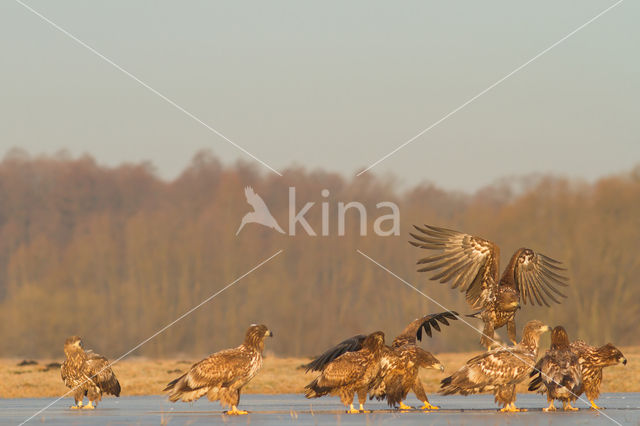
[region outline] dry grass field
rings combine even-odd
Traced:
[[[39,360],[35,365],[17,366],[21,360],[13,359],[1,359],[0,364],[0,398],[38,397],[54,397],[63,395],[67,390],[60,377],[59,367],[45,367],[52,360]],[[160,360],[132,358],[117,363],[113,368],[122,385],[122,395],[158,395],[169,381],[186,371],[194,360]],[[301,393],[305,385],[314,378],[314,374],[306,374],[298,367],[309,360],[301,358],[288,358],[266,357],[263,369],[245,389],[247,393],[277,394],[282,393]],[[605,369],[602,392],[640,392],[640,347],[628,347],[621,349],[629,361],[626,366],[615,366]],[[446,371],[442,373],[431,370],[422,370],[421,377],[428,393],[436,393],[439,386],[439,381],[458,368],[476,353],[443,353],[435,355],[446,367]],[[526,392],[526,384],[519,386],[518,392]]]

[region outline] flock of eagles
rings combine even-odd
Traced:
[[[549,301],[557,303],[564,297],[559,288],[569,285],[560,262],[528,248],[517,249],[503,273],[499,276],[499,247],[488,240],[447,229],[427,225],[416,228],[411,245],[429,251],[429,255],[419,260],[420,272],[432,272],[431,279],[450,284],[464,293],[467,301],[477,312],[468,316],[482,319],[484,326],[480,343],[488,350],[470,359],[463,367],[441,381],[441,395],[493,392],[502,412],[526,411],[515,406],[517,384],[530,379],[529,390],[546,393],[549,406],[543,411],[555,411],[554,400],[560,400],[564,410],[578,410],[570,404],[585,392],[592,409],[600,409],[593,400],[598,399],[603,367],[628,362],[621,352],[610,343],[600,347],[591,346],[581,340],[571,342],[563,326],[550,327],[537,320],[526,322],[519,343],[516,338],[515,316],[522,304],[549,305]],[[402,410],[411,408],[403,402],[411,390],[424,404],[422,410],[435,410],[439,408],[430,404],[418,375],[420,368],[444,370],[444,366],[430,353],[418,346],[424,333],[431,337],[433,328],[438,331],[460,317],[455,311],[447,311],[421,317],[413,321],[388,346],[381,331],[351,337],[333,346],[304,367],[319,374],[305,388],[305,397],[310,398],[337,395],[351,414],[365,412],[364,405],[367,398],[387,401],[390,406]],[[187,372],[169,383],[165,389],[171,401],[193,401],[204,396],[229,408],[228,415],[248,414],[238,408],[241,390],[261,369],[265,337],[274,336],[266,325],[249,326],[243,343],[238,347],[217,352],[191,366]],[[73,408],[95,408],[103,393],[119,396],[121,387],[105,357],[83,349],[81,339],[75,336],[66,340],[64,348],[66,358],[60,370],[66,387],[72,388],[75,401]],[[538,359],[540,334],[551,330],[551,345],[542,358]],[[496,340],[495,330],[506,325],[513,346],[504,346]],[[354,409],[354,396],[358,395],[359,409]],[[89,402],[83,406],[85,395]]]

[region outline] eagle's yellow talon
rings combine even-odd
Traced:
[[[404,403],[402,400],[399,405],[399,409],[402,410],[411,410],[412,408],[412,407],[405,404]]]
[[[248,411],[240,410],[238,410],[236,406],[232,406],[232,410],[226,412],[227,415],[247,415],[248,413]]]
[[[439,408],[441,407],[432,405],[428,402],[425,402],[423,406],[420,408],[423,410],[439,410]]]
[[[82,409],[82,405],[74,405],[69,408],[71,409]]]
[[[543,408],[543,411],[546,412],[556,411],[556,406],[555,408],[554,403],[555,402],[551,401],[549,406],[545,408]]]
[[[594,401],[590,401],[591,405],[591,407],[590,408],[594,410],[602,410],[603,408],[596,405]]]

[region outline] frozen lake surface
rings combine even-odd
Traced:
[[[546,425],[553,424],[625,424],[640,425],[640,393],[614,393],[602,395],[597,404],[607,408],[601,413],[589,410],[584,402],[578,401],[579,412],[566,412],[545,413],[541,411],[546,405],[546,397],[534,394],[518,395],[516,406],[530,409],[524,413],[498,413],[492,395],[454,396],[430,396],[430,401],[442,409],[431,412],[398,412],[390,409],[383,403],[370,401],[366,406],[373,413],[363,414],[346,414],[338,398],[305,399],[303,395],[242,395],[240,409],[250,410],[250,415],[237,417],[224,416],[218,403],[211,403],[204,398],[192,404],[184,403],[171,403],[163,396],[105,398],[97,410],[69,410],[73,398],[63,399],[32,419],[28,424],[77,425],[159,425],[241,424],[274,425],[288,424],[305,425],[334,424],[354,425],[395,424],[407,425],[438,424],[448,425],[463,424],[485,425],[506,424]],[[52,402],[54,398],[32,398],[28,399],[0,399],[0,424],[19,424]],[[418,407],[418,400],[411,396],[406,402]]]

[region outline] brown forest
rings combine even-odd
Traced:
[[[546,176],[506,180],[471,194],[444,191],[433,183],[406,188],[393,178],[371,175],[346,178],[338,174],[291,167],[280,177],[247,163],[223,165],[209,152],[200,152],[181,176],[169,182],[159,178],[148,164],[103,167],[89,157],[71,158],[67,155],[37,158],[15,149],[0,162],[0,356],[61,358],[63,338],[73,334],[83,335],[87,346],[115,359],[279,250],[283,252],[132,353],[152,357],[200,356],[239,343],[248,324],[266,322],[276,334],[267,349],[280,356],[314,355],[336,341],[358,333],[382,329],[390,339],[415,317],[442,309],[358,253],[359,249],[446,307],[469,313],[463,295],[416,272],[415,262],[422,253],[407,243],[412,224],[430,223],[487,237],[501,246],[501,266],[517,247],[527,246],[564,262],[571,280],[564,303],[550,308],[524,306],[517,319],[520,328],[527,319],[538,318],[551,325],[564,324],[572,337],[582,337],[595,344],[612,341],[620,345],[640,344],[636,326],[640,318],[640,169],[588,183]],[[306,217],[319,236],[308,236],[299,226],[295,237],[250,223],[236,236],[241,217],[250,210],[242,189],[250,185],[261,195],[284,230],[288,223],[288,187],[295,187],[298,211],[305,202],[315,202]],[[433,351],[480,350],[477,332],[458,322],[424,344]],[[375,208],[380,201],[394,201],[400,208],[400,236],[374,236],[373,221],[389,211]],[[345,236],[337,235],[337,202],[359,201],[367,207],[367,236],[361,236],[358,211],[348,211]],[[328,203],[330,236],[320,236],[321,202]],[[322,189],[331,191],[328,197],[321,196]]]

